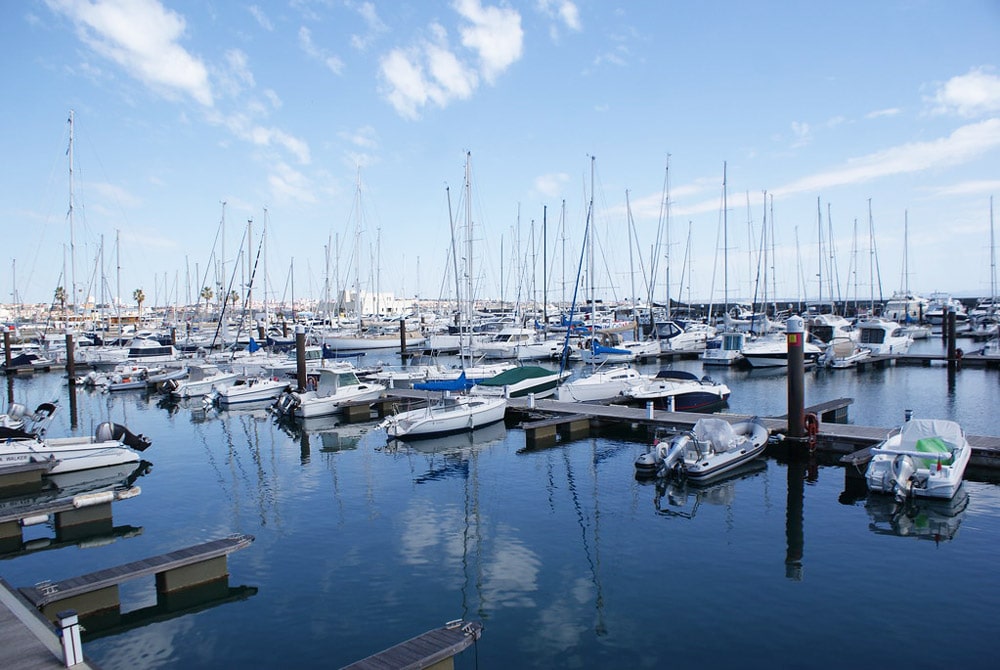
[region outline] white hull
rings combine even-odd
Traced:
[[[389,437],[398,439],[427,437],[469,431],[503,420],[506,409],[506,399],[500,398],[470,397],[466,396],[452,397],[447,396],[438,403],[432,404],[427,407],[400,413],[387,418],[382,424],[386,429]]]
[[[971,454],[971,448],[957,423],[941,420],[913,420],[903,425],[901,431],[891,436],[872,450],[873,456],[866,472],[866,482],[870,491],[895,495],[899,498],[914,497],[945,499],[953,498],[961,485]],[[925,444],[944,451],[929,451]]]
[[[628,367],[624,367],[606,371],[598,371],[589,376],[568,382],[560,386],[556,392],[557,400],[571,402],[600,402],[612,400],[620,396],[627,390],[645,382],[646,378],[637,371]]]
[[[100,440],[90,437],[64,437],[66,438],[28,439],[15,439],[0,443],[0,465],[17,465],[55,460],[55,465],[50,471],[50,475],[137,462],[141,459],[139,454],[116,439]]]
[[[340,412],[342,407],[345,403],[372,400],[379,398],[385,390],[384,386],[377,384],[364,384],[360,386],[343,390],[331,396],[317,396],[315,391],[291,394],[297,401],[293,411],[295,417],[305,419],[331,415]]]
[[[229,405],[274,400],[290,387],[288,382],[261,378],[252,378],[243,383],[235,383],[230,386],[216,389],[214,393],[216,399],[220,405]]]

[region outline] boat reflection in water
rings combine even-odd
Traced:
[[[722,479],[717,479],[708,484],[702,484],[682,476],[670,476],[656,480],[655,484],[656,492],[654,503],[657,513],[662,516],[677,517],[693,519],[702,504],[729,506],[735,501],[736,486],[739,481],[759,476],[767,470],[767,460],[759,459],[748,462],[733,470]]]
[[[134,485],[137,479],[150,471],[152,464],[147,461],[140,461],[54,475],[45,478],[45,488],[34,493],[0,499],[0,516],[20,515],[35,509],[41,523],[22,523],[26,528],[30,526],[52,528],[55,537],[38,536],[37,532],[27,537],[20,535],[4,538],[0,543],[0,558],[10,558],[33,552],[75,545],[82,548],[109,544],[119,539],[133,537],[142,533],[142,528],[129,525],[114,526],[110,514],[86,521],[67,522],[65,518],[53,520],[55,515],[49,511],[54,506],[72,504],[76,508],[88,506],[84,499],[94,499],[95,494],[116,493],[124,497],[132,497],[140,492]]]
[[[476,450],[504,439],[506,435],[506,428],[503,422],[488,425],[468,432],[414,441],[408,441],[389,439],[384,451],[398,455],[424,455],[427,460],[427,472],[415,477],[415,482],[420,483],[442,479],[452,476],[468,477],[469,457]]]
[[[889,496],[869,495],[864,505],[870,517],[869,529],[876,534],[919,538],[937,542],[954,540],[969,504],[969,496],[966,485],[962,484],[957,491],[954,497],[948,500],[911,498],[900,502]]]

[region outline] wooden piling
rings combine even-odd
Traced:
[[[298,392],[304,392],[307,386],[305,348],[305,331],[304,327],[300,325],[296,327],[295,341],[296,351],[296,362],[297,380]]]

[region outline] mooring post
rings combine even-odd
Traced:
[[[75,385],[76,381],[75,366],[75,360],[73,340],[73,330],[67,329],[65,334],[66,352],[66,367],[69,386]]]
[[[647,419],[652,420],[654,417],[654,405],[652,401],[647,401],[646,406],[647,415]]]
[[[260,343],[264,343],[266,340],[265,326],[262,321],[258,320],[257,323],[257,333],[258,339]]]
[[[948,366],[950,370],[954,370],[956,366],[956,312],[954,306],[949,306],[947,314],[945,328],[947,332],[947,348]]]
[[[65,610],[57,614],[59,622],[64,664],[66,668],[81,664],[84,660],[81,639],[80,627],[77,613],[73,610]]]
[[[406,355],[406,327],[405,318],[400,318],[399,323],[400,352],[401,359],[405,361]]]
[[[3,331],[4,356],[5,368],[9,368],[12,356],[11,353],[10,331],[5,327]]]
[[[295,335],[296,357],[297,385],[300,392],[305,391],[307,379],[306,380],[305,334],[305,330],[303,326],[297,324]]]
[[[787,408],[788,426],[787,437],[798,440],[805,438],[804,421],[804,352],[803,348],[804,332],[804,320],[799,315],[792,315],[786,323],[787,359],[788,363],[787,384]]]

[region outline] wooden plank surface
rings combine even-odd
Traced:
[[[464,622],[458,621],[427,632],[373,655],[344,667],[342,670],[415,670],[426,668],[455,655],[472,645],[481,636],[482,624],[478,622]]]
[[[0,668],[7,670],[53,670],[64,667],[60,643],[52,625],[18,595],[16,591],[0,578]],[[96,667],[86,662],[72,667],[79,670],[85,670]]]
[[[139,577],[158,573],[226,555],[248,546],[255,539],[251,535],[236,535],[226,538],[219,539],[160,555],[101,570],[56,582],[44,583],[29,587],[21,587],[20,592],[34,605],[40,608],[51,602],[112,586]]]

